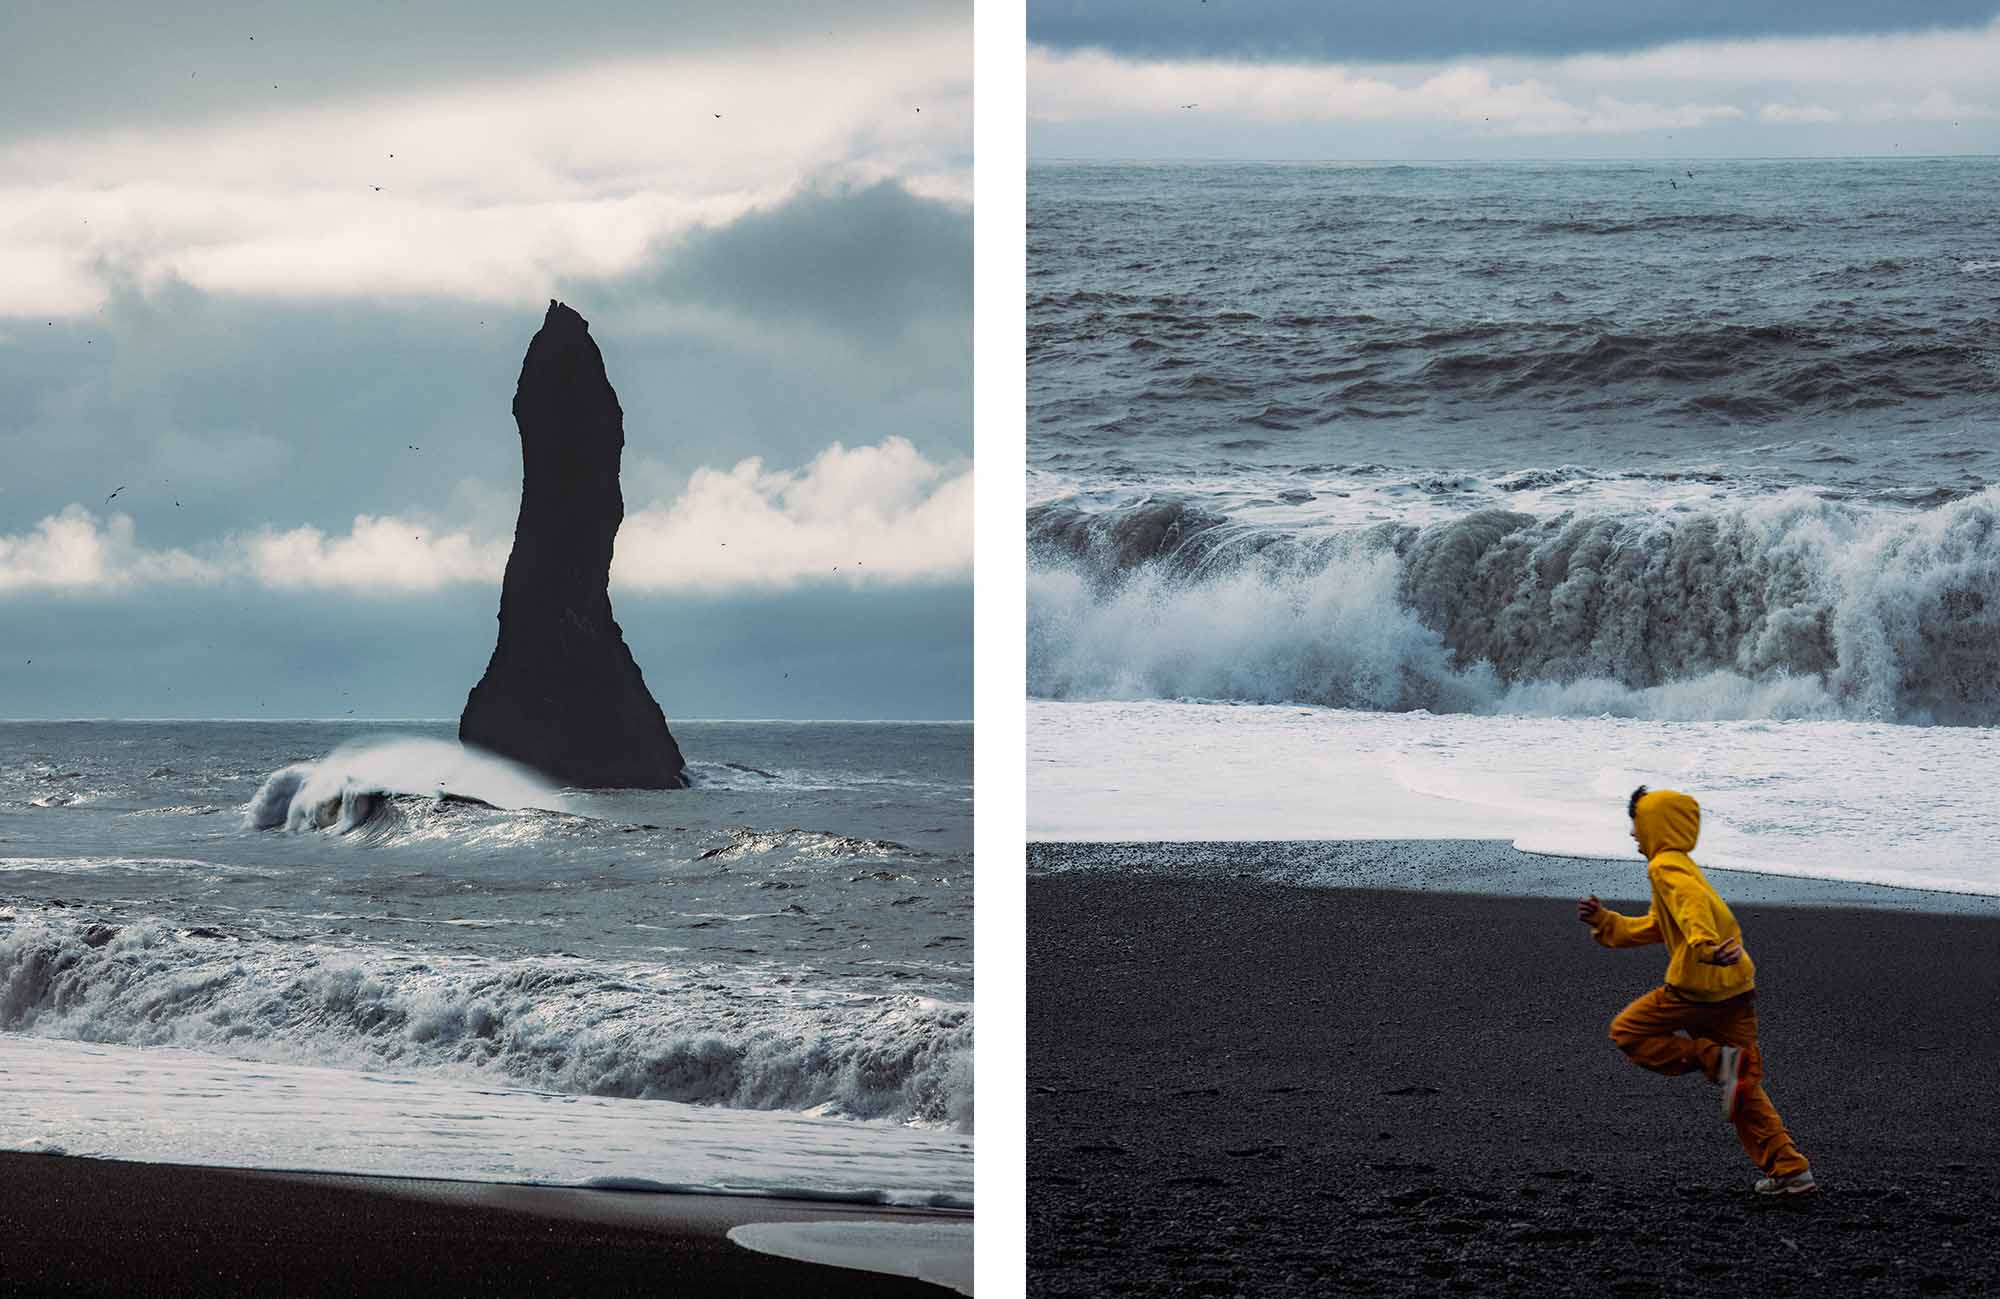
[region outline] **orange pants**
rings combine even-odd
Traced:
[[[1716,1004],[1691,1000],[1663,986],[1636,999],[1615,1017],[1609,1028],[1610,1038],[1633,1063],[1662,1074],[1677,1075],[1698,1070],[1713,1081],[1724,1044],[1747,1049],[1745,1067],[1758,1083],[1740,1102],[1734,1124],[1740,1143],[1758,1167],[1771,1176],[1786,1176],[1808,1168],[1808,1161],[1793,1144],[1778,1113],[1761,1085],[1762,1061],[1757,1045],[1756,1015],[1749,994]]]

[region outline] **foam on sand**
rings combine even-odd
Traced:
[[[888,1122],[865,1122],[654,1101],[560,1094],[442,1079],[304,1065],[230,1060],[178,1048],[115,1046],[0,1033],[0,1076],[6,1077],[9,1103],[0,1113],[0,1149],[62,1151],[69,1155],[240,1168],[372,1174],[546,1185],[630,1187],[945,1208],[970,1208],[972,1193],[972,1139]]]
[[[828,1222],[770,1222],[743,1224],[728,1231],[729,1240],[745,1248],[794,1260],[916,1278],[969,1295],[974,1294],[973,1226],[969,1223]]]
[[[1989,790],[2000,782],[2000,752],[1989,729],[1841,722],[1646,722],[1620,718],[1495,717],[1150,701],[1087,703],[1028,702],[1029,836],[1036,840],[1213,841],[1404,839],[1501,839],[1526,852],[1594,859],[1631,859],[1625,796],[1637,784],[1686,789],[1701,800],[1705,818],[1698,857],[1705,866],[1954,892],[2000,894],[2000,867],[1992,863]]]

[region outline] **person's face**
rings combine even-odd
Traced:
[[[1635,821],[1630,828],[1629,833],[1635,844],[1635,851],[1642,857],[1646,856],[1645,850],[1639,839]]]

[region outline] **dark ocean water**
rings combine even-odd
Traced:
[[[697,781],[690,791],[556,791],[497,763],[462,758],[450,723],[0,722],[0,1031],[114,1044],[183,1047],[235,1058],[477,1078],[547,1091],[970,1126],[972,967],[971,734],[969,725],[683,722],[674,727]]]
[[[1053,698],[1184,697],[1398,709],[1659,713],[1663,688],[1709,679],[1728,700],[1720,714],[1988,724],[2000,718],[2000,464],[2000,161],[1899,161],[1437,165],[1040,165],[1029,182],[1030,693]]]

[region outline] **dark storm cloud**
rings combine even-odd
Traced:
[[[698,230],[665,254],[661,274],[633,285],[663,297],[776,319],[803,319],[833,330],[898,343],[913,331],[948,327],[954,348],[969,353],[972,297],[972,221],[970,212],[921,199],[891,181],[860,189],[810,190],[777,207],[752,213],[720,229]]]
[[[493,648],[498,587],[466,586],[414,599],[386,600],[263,592],[244,585],[143,592],[114,599],[41,595],[10,599],[0,622],[0,717],[343,717],[456,717]],[[653,692],[670,718],[727,717],[967,719],[971,714],[972,595],[969,584],[957,583],[881,590],[826,589],[783,595],[616,598],[618,619]]]
[[[1414,61],[1501,54],[1548,56],[1588,52],[1625,52],[1674,41],[1889,33],[1985,25],[2000,9],[1992,0],[1920,0],[1895,6],[1860,0],[1822,0],[1818,3],[1745,4],[1738,0],[1681,0],[1677,3],[1608,4],[1600,0],[1544,0],[1530,4],[1493,4],[1475,0],[1356,0],[1332,4],[1309,0],[1028,0],[1029,40],[1058,49],[1097,47],[1128,56],[1155,58],[1213,57],[1347,61]]]
[[[131,0],[68,0],[64,3],[11,3],[0,7],[0,51],[34,51],[33,58],[7,58],[0,82],[0,140],[118,122],[143,103],[149,122],[225,117],[265,106],[274,87],[294,102],[333,98],[356,92],[407,92],[455,81],[492,81],[567,64],[627,56],[640,49],[689,54],[802,38],[836,27],[844,33],[961,18],[970,10],[968,0],[861,0],[833,10],[795,0],[601,0],[581,9],[533,0],[355,0],[339,5],[272,5],[261,0],[208,0],[200,4],[153,5]]]

